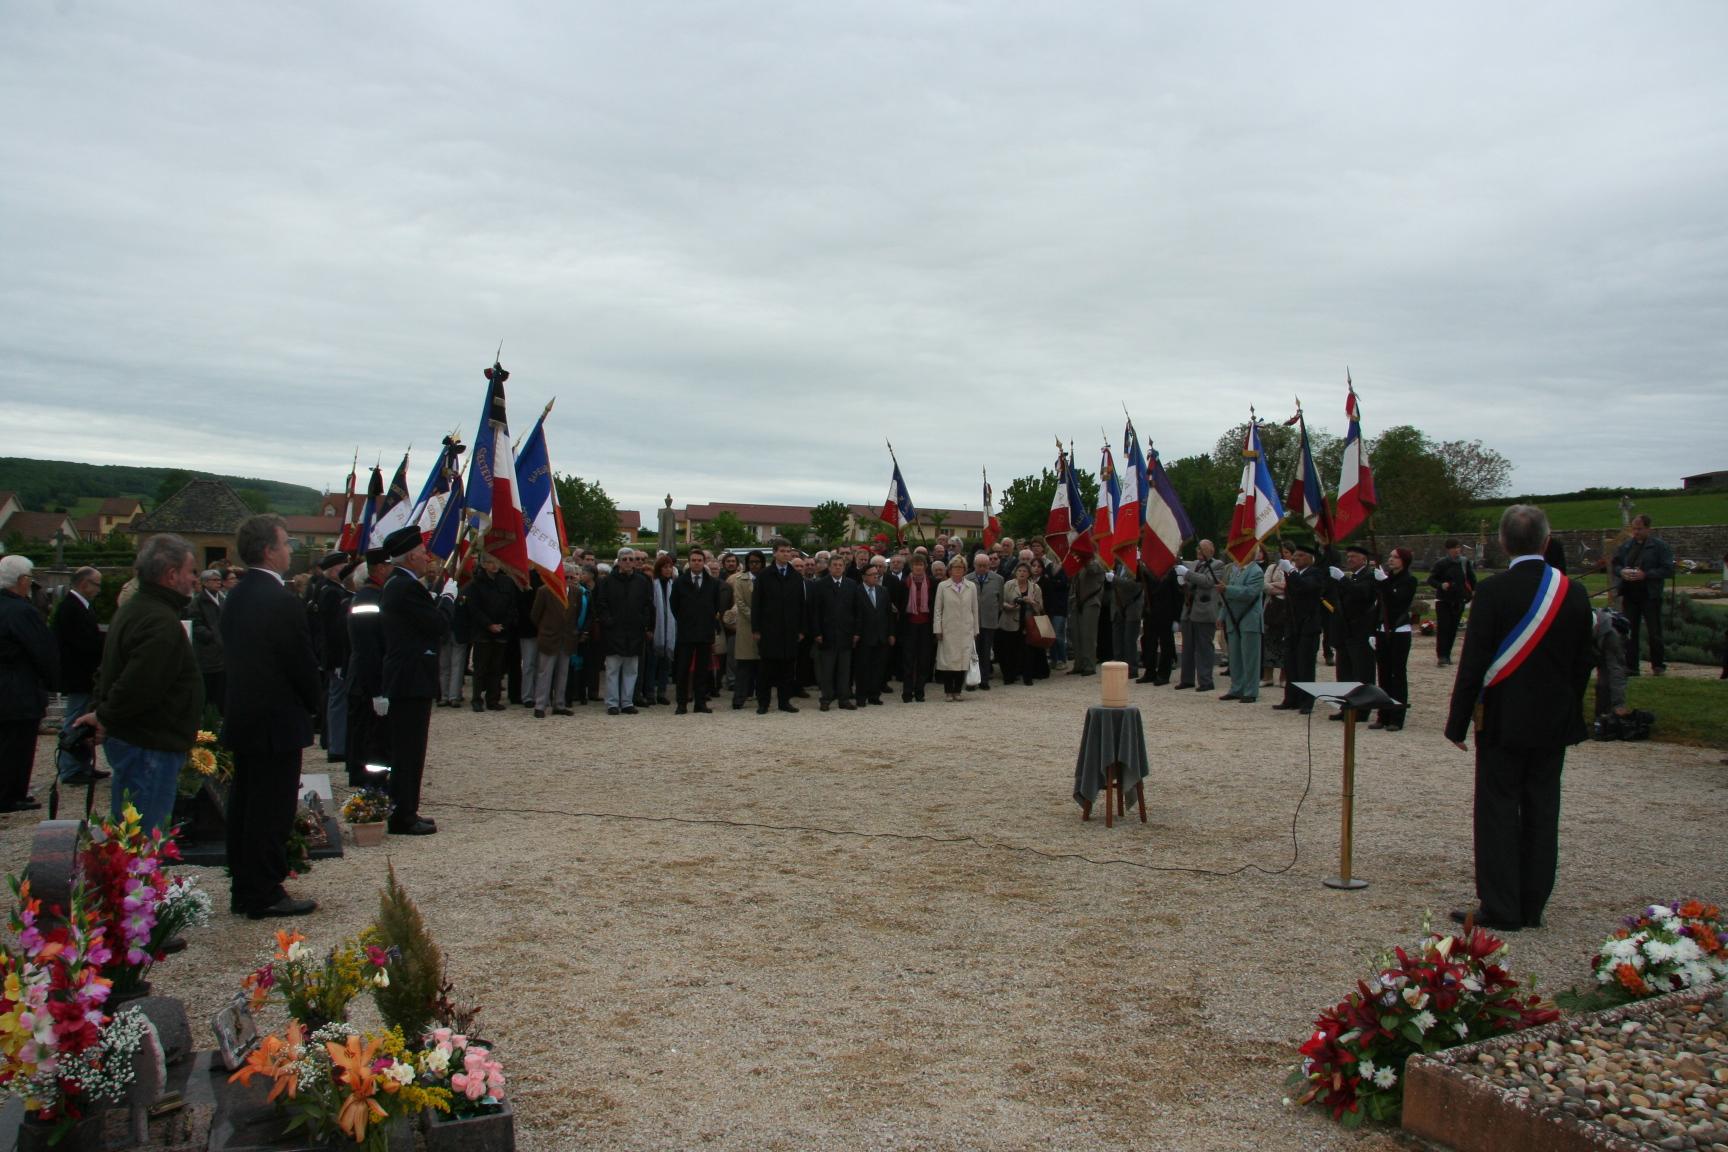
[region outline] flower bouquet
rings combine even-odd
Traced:
[[[1300,1047],[1302,1062],[1289,1078],[1296,1104],[1318,1104],[1348,1128],[1366,1119],[1394,1123],[1401,1113],[1404,1063],[1411,1054],[1429,1053],[1470,1041],[1551,1022],[1560,1014],[1536,996],[1518,997],[1519,982],[1503,967],[1508,954],[1504,942],[1481,928],[1444,935],[1429,931],[1415,952],[1399,948],[1380,958],[1379,971],[1333,1008],[1321,1013],[1309,1038]]]
[[[490,1047],[446,1027],[439,1027],[424,1037],[425,1049],[422,1055],[422,1083],[447,1089],[450,1095],[448,1112],[453,1117],[481,1115],[499,1112],[504,1105],[506,1084],[502,1064],[494,1058]]]
[[[391,1029],[367,1035],[339,1020],[308,1033],[294,1020],[281,1036],[266,1036],[230,1080],[249,1085],[255,1075],[272,1082],[268,1099],[287,1115],[284,1132],[304,1131],[313,1141],[348,1142],[375,1152],[387,1150],[391,1123],[430,1109],[448,1109],[449,1091],[423,1081],[423,1053],[409,1053],[399,1030]]]
[[[342,805],[341,813],[344,820],[352,829],[355,845],[360,846],[374,846],[382,842],[385,822],[395,807],[388,793],[381,789],[368,787],[360,789],[349,796]]]
[[[243,979],[243,987],[255,1012],[276,995],[281,998],[290,1016],[306,1030],[314,1033],[325,1025],[345,1021],[350,1002],[367,986],[383,987],[389,985],[388,966],[392,961],[391,951],[369,942],[368,934],[339,944],[320,959],[300,934],[278,930],[275,935],[276,947],[261,966]]]
[[[216,733],[208,730],[200,730],[178,776],[177,791],[181,797],[192,797],[208,783],[226,784],[233,778],[234,758],[232,752],[220,743]]]
[[[1611,1003],[1627,1002],[1728,979],[1728,930],[1722,923],[1719,908],[1692,899],[1651,905],[1630,917],[1603,943],[1593,963],[1597,984]]]
[[[57,1142],[90,1114],[89,1102],[118,1100],[133,1078],[133,1058],[145,1034],[146,1022],[135,1009],[111,1018],[104,1009],[111,987],[101,970],[110,957],[102,922],[80,883],[75,884],[63,920],[41,921],[40,901],[31,897],[28,883],[12,882],[18,903],[9,920],[18,948],[0,950],[0,1087],[23,1097],[29,1123],[53,1127],[48,1141]]]
[[[87,906],[103,930],[106,945],[100,967],[116,998],[148,992],[145,978],[151,966],[165,957],[168,941],[185,928],[209,922],[210,900],[193,878],[171,878],[163,865],[180,859],[175,833],[143,832],[138,811],[128,803],[119,821],[101,820],[92,825],[90,840],[78,853],[77,868]]]

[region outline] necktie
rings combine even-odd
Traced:
[[[702,583],[702,577],[698,574],[695,579],[695,586],[697,590],[700,590]]]
[[[871,607],[873,608],[875,604],[875,594],[874,596],[875,589],[872,587],[867,587],[866,589]]]

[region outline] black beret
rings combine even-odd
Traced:
[[[364,555],[365,562],[369,565],[377,565],[387,562],[389,558],[387,551],[381,546],[367,549]]]
[[[1357,543],[1345,546],[1345,553],[1355,553],[1368,557],[1372,555],[1369,549],[1364,545]]]
[[[319,560],[316,565],[319,570],[324,571],[348,563],[349,559],[348,554],[339,551],[328,554]]]
[[[1292,543],[1292,551],[1306,554],[1312,557],[1315,553],[1314,547],[1307,543],[1298,541]]]
[[[406,525],[391,532],[382,544],[388,559],[395,560],[407,556],[423,544],[423,538],[419,528],[413,525]]]

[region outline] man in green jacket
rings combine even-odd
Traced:
[[[138,810],[144,831],[169,828],[180,769],[196,739],[204,708],[203,681],[188,633],[181,619],[197,586],[198,572],[192,546],[178,535],[160,534],[146,540],[137,557],[138,592],[118,611],[110,628],[94,692],[92,710],[78,721],[95,725],[112,770],[111,814],[118,819],[128,801]]]

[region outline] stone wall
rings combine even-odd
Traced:
[[[1677,560],[1692,560],[1713,571],[1720,571],[1723,555],[1728,552],[1728,525],[1656,527],[1655,534],[1672,546]],[[1599,566],[1606,552],[1610,554],[1621,537],[1620,533],[1606,534],[1597,530],[1566,530],[1553,534],[1564,544],[1569,571],[1580,572]],[[1426,570],[1444,554],[1444,542],[1449,536],[1441,534],[1382,534],[1377,537],[1382,555],[1398,545],[1412,550],[1417,570]],[[1491,524],[1484,538],[1473,534],[1457,534],[1478,566],[1492,568],[1502,567],[1506,558]]]

